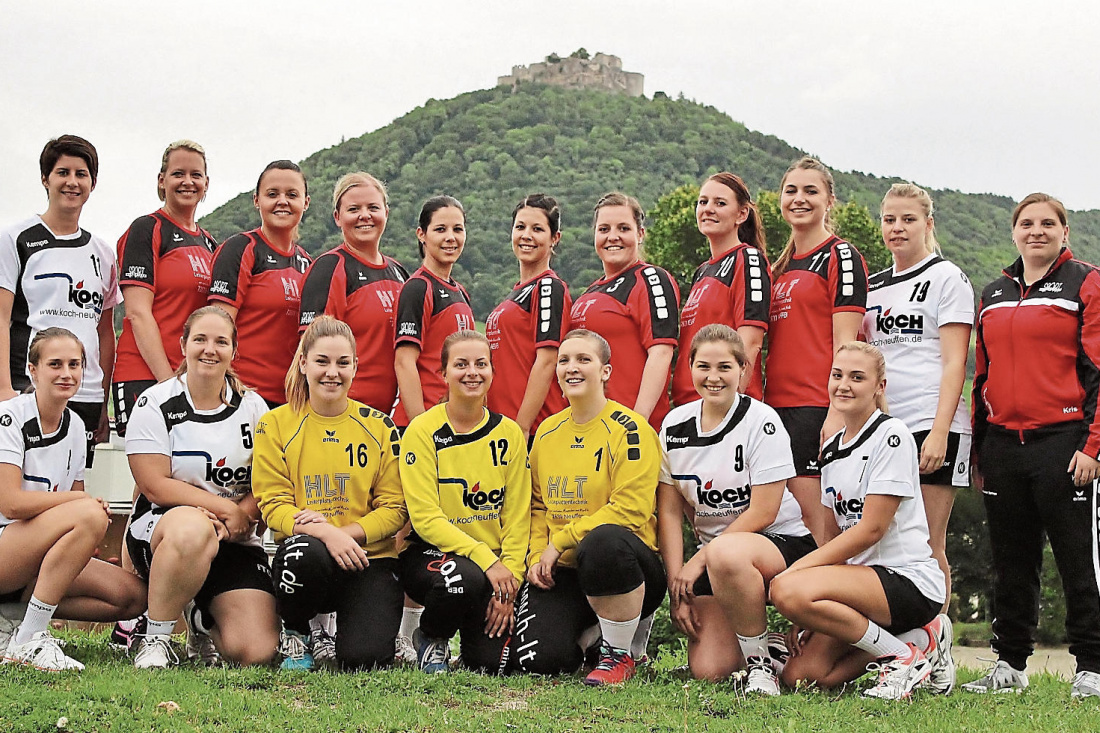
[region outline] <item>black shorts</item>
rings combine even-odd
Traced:
[[[759,532],[758,534],[772,542],[780,552],[784,560],[785,566],[789,568],[792,564],[804,556],[818,548],[811,534],[800,536],[792,536],[763,532]],[[708,574],[704,573],[695,583],[693,589],[695,596],[711,596],[713,593]]]
[[[85,429],[87,445],[86,468],[91,468],[93,464],[95,443],[92,437],[98,425],[105,407],[102,402],[95,403],[70,401],[67,406],[82,419]]]
[[[821,475],[819,461],[821,446],[821,431],[828,413],[828,408],[807,406],[803,407],[775,408],[790,437],[796,476],[817,478]]]
[[[157,383],[156,380],[132,380],[124,382],[117,382],[112,385],[112,396],[115,418],[115,431],[121,437],[125,437],[127,424],[134,407],[140,394]]]
[[[943,602],[931,600],[925,596],[910,579],[892,569],[872,564],[871,568],[877,573],[887,600],[891,616],[891,624],[884,628],[892,634],[898,634],[924,626],[933,620],[940,612]]]
[[[957,488],[965,488],[969,486],[969,471],[972,435],[965,435],[955,432],[950,432],[948,436],[947,449],[943,464],[939,469],[929,474],[920,474],[920,484],[950,486]],[[922,444],[931,431],[924,430],[913,433],[919,454]]]
[[[0,593],[0,604],[5,604],[20,603],[24,594],[27,589],[26,585],[24,587],[5,593]]]

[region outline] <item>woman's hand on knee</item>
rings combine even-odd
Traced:
[[[492,590],[493,598],[503,602],[514,602],[518,592],[518,582],[513,573],[498,559],[485,572]]]
[[[672,600],[670,603],[670,615],[673,622],[680,631],[689,637],[690,640],[696,641],[698,625],[695,615],[693,603],[690,601],[680,601]]]
[[[486,610],[486,619],[485,634],[491,638],[497,638],[503,636],[505,632],[510,633],[514,627],[514,598],[504,601],[494,595],[491,599]]]
[[[329,524],[326,530],[316,535],[325,545],[331,556],[341,569],[350,571],[363,570],[369,565],[369,560],[365,551],[350,535]]]

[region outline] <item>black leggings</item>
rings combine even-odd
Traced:
[[[312,618],[319,613],[337,612],[336,655],[341,666],[355,669],[392,665],[395,653],[395,641],[402,617],[403,595],[397,576],[398,564],[394,558],[375,558],[364,571],[343,570],[336,564],[321,539],[299,534],[285,539],[276,552],[273,564],[273,574],[278,610],[288,629],[308,635]]]
[[[429,638],[449,639],[460,630],[462,664],[469,668],[495,674],[503,674],[508,666],[509,633],[493,639],[485,634],[485,616],[493,591],[485,573],[477,564],[465,557],[441,551],[435,547],[418,542],[411,545],[400,554],[401,577],[405,592],[424,608],[420,621],[421,632]]]
[[[659,555],[634,534],[620,525],[600,525],[586,536],[577,547],[576,568],[558,567],[555,571],[553,588],[545,591],[526,582],[520,590],[515,637],[512,643],[513,663],[525,672],[550,675],[573,672],[582,665],[584,653],[577,643],[585,629],[599,622],[586,597],[621,595],[633,591],[644,583],[645,591],[641,615],[644,619],[657,610],[666,594],[666,577]]]

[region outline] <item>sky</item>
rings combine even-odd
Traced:
[[[81,225],[113,242],[134,218],[158,208],[155,184],[162,151],[171,140],[190,137],[207,148],[211,186],[200,216],[254,184],[261,169],[274,158],[297,159],[384,126],[427,101],[491,87],[513,67],[583,48],[620,56],[625,70],[644,73],[647,97],[659,90],[712,106],[750,127],[815,154],[833,168],[905,178],[927,186],[1021,197],[1037,189],[1053,193],[1073,209],[1100,209],[1100,190],[1090,178],[1100,167],[1100,55],[1096,43],[1100,6],[1086,1],[1034,3],[976,0],[901,2],[716,1],[700,3],[594,0],[517,3],[510,0],[313,2],[194,0],[186,4],[125,0],[36,2],[0,0],[0,226],[8,226],[46,208],[36,161],[45,141],[61,133],[77,133],[96,144],[102,161],[98,185],[85,209]],[[327,192],[316,192],[315,205],[326,206]]]

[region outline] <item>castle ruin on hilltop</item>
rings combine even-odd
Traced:
[[[512,66],[512,74],[498,77],[497,86],[506,85],[514,89],[523,83],[539,83],[563,87],[569,89],[592,89],[635,96],[644,96],[644,74],[623,71],[621,59],[617,56],[600,53],[590,56],[583,48],[567,57],[560,57],[553,53],[544,61],[525,66]]]

